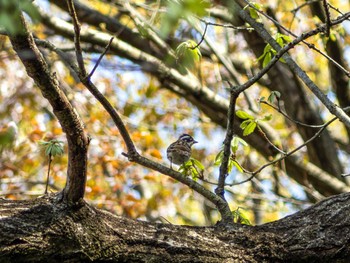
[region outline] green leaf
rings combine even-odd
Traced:
[[[45,141],[39,141],[39,145],[45,149],[45,155],[54,157],[58,155],[62,155],[64,153],[63,146],[63,142],[56,139],[53,139],[47,142]]]
[[[259,13],[256,11],[261,9],[261,5],[259,3],[251,2],[251,6],[252,5],[257,9],[255,9],[251,7],[249,7],[249,11],[250,15],[253,19],[258,19],[259,17]]]
[[[273,48],[272,47],[270,44],[267,44],[264,49],[263,54],[269,53]]]
[[[216,156],[214,161],[214,165],[217,166],[221,165],[223,157],[223,155],[224,151],[222,149]]]
[[[292,38],[289,36],[282,34],[281,35],[281,36],[286,44],[287,43],[288,43],[292,42]]]
[[[46,147],[45,152],[45,153],[47,156],[51,155],[51,153],[53,145],[51,144],[50,144]]]
[[[266,67],[269,62],[270,62],[272,57],[272,53],[270,52],[266,53],[266,54],[264,58],[262,66],[265,67]]]
[[[197,0],[182,0],[180,1],[167,1],[167,10],[162,17],[160,32],[162,37],[167,37],[170,32],[177,29],[176,28],[179,22],[183,18],[187,18],[193,16],[202,17],[207,14],[207,10],[210,6],[210,1],[204,0],[199,1]]]
[[[202,56],[198,46],[197,48],[197,43],[192,40],[188,40],[188,41],[180,43],[176,49],[175,53],[176,53],[177,62],[184,67],[191,69],[194,67],[196,62],[200,61],[200,60]]]
[[[243,144],[241,145],[246,146],[248,145],[244,140],[237,136],[234,136],[231,143],[231,149],[234,154],[237,151],[239,144]]]
[[[284,38],[277,38],[276,41],[282,48],[284,43],[283,39]]]
[[[273,103],[275,99],[279,100],[281,96],[281,93],[277,91],[272,91],[269,96],[268,99],[269,102],[272,103]]]
[[[247,136],[252,133],[253,133],[257,125],[258,124],[254,121],[252,121],[244,128],[243,132],[243,136]]]
[[[234,160],[232,161],[234,166],[236,167],[239,172],[243,173],[243,169],[237,161]]]
[[[255,9],[251,8],[249,8],[249,12],[251,17],[254,19],[258,19],[259,18],[259,14],[258,13]]]
[[[193,180],[197,180],[197,178],[199,178],[203,177],[203,175],[204,167],[202,163],[197,160],[193,158],[190,158],[189,160],[180,166],[178,171],[186,176],[191,176]]]
[[[254,119],[254,118],[253,116],[249,114],[244,111],[240,110],[237,110],[236,112],[236,116],[237,116],[242,119]]]
[[[202,172],[205,168],[204,165],[199,161],[198,160],[191,157],[190,160],[191,160],[193,165],[200,169]]]
[[[232,169],[234,165],[234,161],[230,158],[228,164],[228,173],[231,173]]]
[[[251,225],[251,223],[248,218],[244,213],[239,210],[242,208],[238,207],[236,210],[232,211],[232,213],[234,218],[234,222],[237,223],[249,225]]]
[[[244,130],[252,121],[255,121],[253,120],[249,119],[244,121],[240,124],[240,128]]]
[[[272,114],[268,114],[270,115],[265,115],[263,119],[260,120],[262,121],[270,121],[272,118]]]

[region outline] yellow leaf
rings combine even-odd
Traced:
[[[158,159],[162,159],[162,156],[159,150],[155,149],[151,149],[150,151],[150,155]]]

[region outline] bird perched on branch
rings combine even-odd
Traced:
[[[180,165],[186,162],[190,159],[191,153],[191,146],[196,143],[198,143],[190,135],[186,134],[182,134],[178,139],[178,140],[171,144],[170,145],[167,149],[167,157],[170,162],[170,167],[172,170],[172,165],[173,163],[179,165]]]

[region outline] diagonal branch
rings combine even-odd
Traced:
[[[152,161],[140,155],[137,151],[135,146],[123,121],[118,113],[106,98],[91,81],[86,74],[78,74],[80,80],[91,93],[102,105],[111,117],[118,129],[126,145],[128,152],[122,154],[127,157],[128,157],[129,161],[132,161],[149,168],[169,176],[181,182],[197,192],[209,200],[216,206],[222,217],[223,223],[225,225],[233,225],[233,217],[227,202],[190,178],[186,177],[180,173],[172,170],[165,166]],[[78,69],[70,59],[68,63],[75,72],[79,73]],[[51,44],[47,44],[47,46],[57,52],[59,50]],[[64,52],[59,51],[60,57],[65,58]],[[111,39],[107,47],[112,43]]]
[[[339,107],[332,102],[317,86],[309,77],[297,64],[290,56],[290,55],[286,53],[282,56],[293,73],[297,75],[304,83],[333,115],[334,115],[348,127],[350,127],[350,117]],[[237,0],[233,4],[234,8],[238,11],[239,16],[246,22],[252,26],[260,36],[263,39],[273,47],[277,52],[281,50],[281,46],[275,41],[269,33],[264,27],[264,26],[256,21],[244,10],[236,2]]]

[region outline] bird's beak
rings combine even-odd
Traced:
[[[193,144],[198,143],[198,141],[194,141]]]

